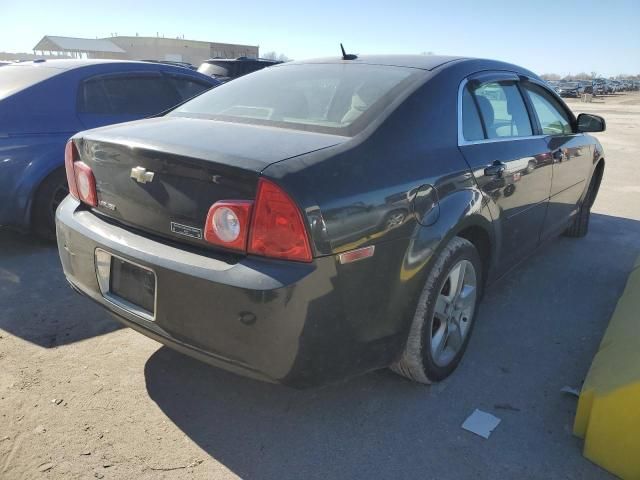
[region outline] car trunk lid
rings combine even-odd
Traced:
[[[95,176],[99,204],[93,209],[99,214],[140,230],[194,245],[211,247],[204,240],[203,230],[208,210],[218,200],[254,200],[260,172],[270,164],[340,143],[344,137],[274,128],[187,118],[158,118],[92,130],[80,135],[76,140],[81,160],[90,166]]]

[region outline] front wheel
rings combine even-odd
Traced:
[[[474,321],[483,286],[482,264],[477,250],[472,243],[459,237],[454,237],[440,254],[428,276],[415,312],[406,346],[399,361],[391,367],[393,371],[419,383],[430,383],[442,380],[451,374],[457,367],[466,349],[474,325]]]

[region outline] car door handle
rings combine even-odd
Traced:
[[[506,169],[506,164],[499,161],[495,161],[492,165],[485,168],[484,171],[485,176],[492,176],[501,178]]]
[[[557,162],[561,162],[565,160],[566,158],[565,153],[560,149],[559,149],[553,152],[553,159]]]

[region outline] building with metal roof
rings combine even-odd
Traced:
[[[66,55],[75,58],[113,58],[120,59],[127,58],[125,51],[109,39],[90,39],[69,37],[53,36],[46,35],[33,47],[34,52],[49,52],[50,55]]]
[[[149,60],[187,62],[197,66],[209,58],[235,58],[242,57],[259,58],[259,46],[200,41],[177,38],[126,36],[116,36],[100,39],[88,39],[45,35],[33,48],[35,54],[43,56],[69,56],[75,58],[121,59],[138,60],[142,59]]]

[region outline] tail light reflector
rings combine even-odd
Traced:
[[[96,207],[98,203],[97,199],[96,184],[95,178],[90,167],[83,162],[79,161],[74,163],[74,168],[77,192],[81,201],[91,206]]]
[[[224,201],[216,202],[209,210],[206,221],[204,236],[207,242],[227,248],[242,251],[246,251],[249,226],[253,201],[238,200],[236,201]]]
[[[96,183],[94,175],[90,167],[83,162],[79,160],[79,155],[76,147],[72,140],[68,140],[65,149],[65,168],[70,191],[71,195],[83,202],[93,207],[97,206],[97,200]]]
[[[258,186],[248,244],[248,253],[281,259],[310,262],[312,258],[308,237],[300,210],[291,198],[277,185],[265,179],[260,179]]]
[[[342,253],[338,255],[339,262],[342,264],[346,264],[361,260],[373,256],[375,249],[375,244],[370,246],[364,247]]]

